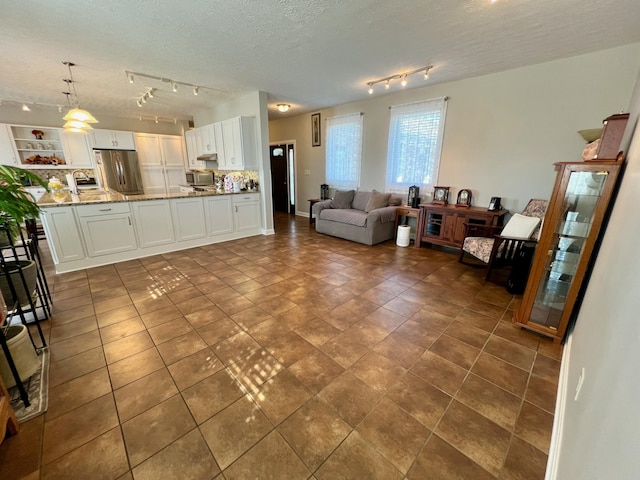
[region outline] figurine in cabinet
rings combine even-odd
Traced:
[[[513,323],[550,337],[557,341],[562,341],[582,289],[586,274],[603,221],[609,210],[609,205],[620,169],[620,163],[604,162],[556,163],[557,177],[548,207],[531,271],[521,303],[514,313]]]

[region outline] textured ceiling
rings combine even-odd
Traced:
[[[63,60],[78,64],[73,70],[80,105],[95,114],[134,117],[141,115],[187,118],[197,112],[255,90],[268,91],[272,118],[282,114],[272,111],[272,103],[290,103],[293,107],[289,115],[367,98],[366,82],[430,64],[434,66],[427,83],[438,83],[490,73],[640,41],[640,1],[636,0],[459,0],[338,1],[334,0],[107,0],[0,0],[0,100],[65,105],[63,78],[69,77]],[[173,93],[168,84],[159,81],[139,79],[133,84],[126,82],[125,69],[211,88],[195,96],[186,86]],[[157,87],[156,96],[140,109],[135,102],[149,87]],[[408,87],[426,85],[421,75],[414,75]]]

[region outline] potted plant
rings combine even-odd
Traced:
[[[6,244],[7,241],[6,234],[7,229],[13,238],[20,233],[21,224],[26,220],[38,218],[39,208],[32,197],[24,188],[24,180],[29,181],[33,184],[37,184],[47,188],[47,183],[43,180],[33,173],[27,170],[12,166],[0,165],[0,225],[6,226],[4,232],[0,231],[0,244]],[[2,237],[4,233],[5,238]]]

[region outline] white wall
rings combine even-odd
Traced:
[[[638,251],[638,240],[640,236],[640,217],[637,212],[640,204],[640,129],[636,127],[627,158],[627,164],[615,204],[571,338],[570,347],[563,360],[567,381],[559,386],[568,393],[556,410],[563,413],[554,432],[554,442],[558,451],[557,463],[550,467],[547,478],[560,480],[569,479],[593,480],[608,479],[624,480],[640,478],[640,383],[638,373],[640,362],[640,255]],[[628,133],[635,126],[640,112],[640,76],[638,76],[635,92],[631,101]],[[574,401],[575,389],[582,367],[586,373],[578,400]]]
[[[469,188],[473,191],[473,205],[486,206],[491,196],[502,196],[505,207],[511,211],[520,211],[532,197],[549,198],[555,176],[552,164],[559,161],[579,161],[585,145],[577,130],[600,127],[603,119],[626,108],[640,63],[640,43],[490,75],[381,95],[376,93],[365,101],[342,105],[320,111],[322,120],[322,147],[311,147],[311,126],[309,113],[269,122],[269,141],[274,142],[295,139],[297,143],[297,211],[303,214],[309,209],[305,199],[320,197],[320,184],[325,183],[325,119],[329,116],[358,112],[364,112],[363,160],[360,190],[384,190],[389,116],[388,106],[443,96],[449,96],[443,149],[438,185],[451,186],[450,201],[454,201],[459,189]],[[431,78],[437,81],[437,71],[433,70]],[[423,82],[418,77],[411,82]],[[310,170],[310,175],[304,175],[304,170]]]
[[[209,124],[239,116],[252,116],[256,117],[257,145],[257,159],[262,211],[262,225],[264,233],[273,233],[273,222],[269,146],[269,133],[267,96],[265,92],[256,91],[215,108],[194,114],[194,123],[196,127]]]

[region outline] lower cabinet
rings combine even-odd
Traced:
[[[132,202],[131,206],[133,211],[134,216],[135,230],[137,235],[140,248],[147,248],[159,245],[169,244],[174,242],[175,238],[170,205],[168,200],[162,200],[158,201],[148,201]]]
[[[112,254],[137,249],[137,243],[128,203],[120,203],[89,205],[82,205],[76,207],[88,255],[90,257]]]
[[[85,252],[83,246],[83,240],[76,217],[74,207],[59,207],[41,210],[40,217],[48,241],[53,248],[50,248],[54,262],[58,263],[62,263],[80,260],[86,258]]]
[[[205,210],[207,234],[210,236],[232,233],[234,230],[234,223],[232,213],[231,196],[213,196],[211,197],[203,197]]]
[[[171,208],[174,221],[174,226],[175,236],[177,241],[183,241],[206,237],[206,227],[203,203],[201,197],[195,197],[193,198],[183,198],[171,200]]]
[[[233,196],[233,207],[235,230],[238,232],[259,231],[261,223],[261,220],[259,204],[259,195],[255,193],[253,194],[242,194]]]

